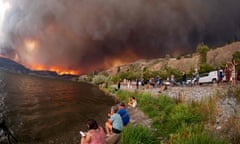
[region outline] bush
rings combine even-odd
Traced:
[[[95,75],[92,80],[93,83],[97,85],[102,84],[106,82],[107,82],[107,77],[103,75]]]
[[[240,103],[240,88],[236,88],[236,90],[235,90],[237,102]]]
[[[202,124],[199,124],[195,125],[191,125],[190,127],[186,125],[182,125],[180,129],[178,130],[176,134],[173,135],[170,139],[170,143],[175,144],[228,144],[229,142],[225,140],[219,138],[208,133],[203,129],[203,125]]]
[[[199,73],[206,73],[212,71],[216,69],[213,65],[207,64],[200,64],[200,68]]]
[[[121,144],[153,144],[157,143],[156,139],[153,135],[152,131],[148,128],[138,125],[134,126],[130,124],[131,125],[129,125],[123,130],[122,135],[120,141]]]
[[[199,63],[202,64],[206,64],[207,60],[207,52],[209,51],[209,47],[206,45],[202,43],[200,44],[198,44],[197,48],[197,52],[198,52],[200,56]]]
[[[151,78],[156,78],[159,74],[160,76],[160,72],[158,71],[151,71],[147,70],[143,72],[143,75],[144,79],[149,80]]]
[[[114,83],[118,83],[116,82],[120,81],[121,78],[120,77],[117,73],[116,75],[115,75],[111,77],[111,81]]]
[[[175,77],[175,79],[177,79],[181,78],[182,72],[176,69],[169,67],[166,68],[166,69],[168,76],[172,75],[172,73]]]

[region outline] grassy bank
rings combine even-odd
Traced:
[[[220,138],[214,135],[207,131],[206,126],[214,121],[214,116],[216,112],[216,101],[212,99],[204,100],[201,102],[188,104],[180,102],[182,101],[172,99],[164,95],[159,95],[157,98],[153,97],[149,94],[134,92],[129,92],[120,90],[115,93],[120,100],[127,102],[130,96],[135,96],[137,99],[139,108],[153,120],[152,124],[151,129],[142,126],[130,125],[124,129],[120,142],[124,144],[157,144],[161,143],[166,144],[172,143],[173,144],[220,144],[227,144],[231,142]]]

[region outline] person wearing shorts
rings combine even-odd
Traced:
[[[109,114],[110,118],[108,120],[105,124],[106,132],[107,132],[107,136],[112,135],[110,134],[115,133],[117,134],[121,133],[121,132],[123,128],[123,122],[121,116],[116,112],[118,111],[118,107],[117,106],[113,106],[111,109],[111,113]]]

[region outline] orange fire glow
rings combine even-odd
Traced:
[[[53,66],[49,67],[44,66],[44,65],[39,64],[35,64],[28,67],[33,70],[48,70],[53,71],[59,74],[60,75],[67,74],[78,75],[80,72],[76,70],[69,70]]]
[[[129,49],[130,50],[128,50],[124,52],[122,52],[122,54],[117,57],[106,57],[104,60],[104,66],[105,68],[114,67],[118,66],[123,65],[130,62],[131,61],[133,61],[137,59],[137,58],[136,54]]]

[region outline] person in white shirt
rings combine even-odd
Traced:
[[[135,108],[137,105],[137,101],[135,97],[133,95],[129,100],[128,106]]]

